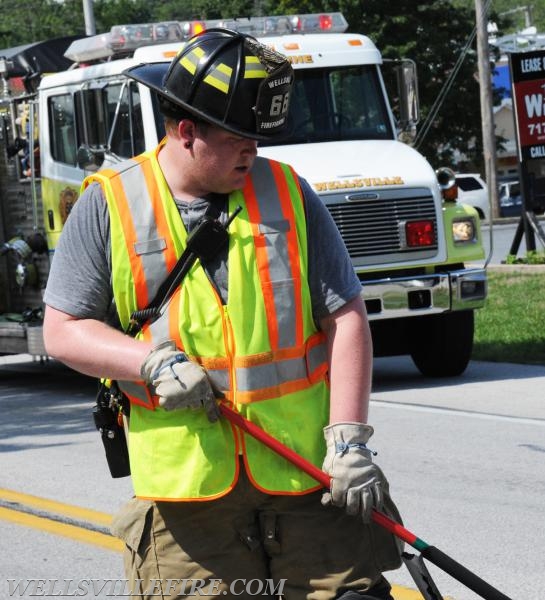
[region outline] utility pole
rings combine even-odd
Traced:
[[[492,217],[499,217],[497,174],[496,145],[493,117],[493,105],[489,47],[488,42],[488,15],[487,6],[490,0],[475,0],[477,43],[478,66],[482,127],[483,149],[483,154],[485,166],[485,178],[488,185],[489,196],[492,207]]]
[[[85,24],[85,30],[87,35],[91,36],[96,34],[96,28],[94,16],[93,0],[83,0],[83,8]]]

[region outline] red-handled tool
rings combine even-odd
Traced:
[[[511,600],[510,598],[489,584],[434,546],[428,544],[401,525],[377,510],[373,509],[372,517],[374,521],[402,540],[421,552],[422,556],[440,568],[486,600]],[[220,403],[219,408],[222,414],[232,423],[298,467],[325,487],[329,489],[331,479],[329,475],[289,448],[271,436],[262,429],[242,416],[224,403]]]

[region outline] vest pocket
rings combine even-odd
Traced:
[[[154,239],[141,241],[134,243],[134,250],[137,255],[143,255],[161,252],[167,247],[166,240],[163,238]]]

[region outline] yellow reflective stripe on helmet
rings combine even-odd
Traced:
[[[259,60],[257,56],[245,56],[245,69],[244,78],[267,78],[267,73],[263,66]]]
[[[216,88],[222,92],[227,94],[229,89],[229,85],[231,77],[232,72],[232,68],[222,63],[221,63],[216,67],[205,77],[203,81]]]
[[[179,62],[181,65],[193,75],[195,74],[197,66],[200,60],[206,53],[200,48],[196,47],[183,57]]]

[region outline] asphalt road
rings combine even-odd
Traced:
[[[545,519],[543,508],[545,489],[545,404],[543,396],[545,381],[545,367],[472,362],[462,377],[442,381],[423,380],[407,358],[377,360],[375,367],[374,389],[370,420],[376,428],[375,443],[379,451],[377,459],[389,477],[393,495],[399,506],[407,528],[430,544],[434,545],[512,598],[527,600],[542,600],[545,596]],[[480,597],[432,566],[430,570],[442,594],[459,600],[471,600]],[[391,576],[395,582],[408,585],[410,580],[399,571]]]
[[[407,357],[376,360],[370,419],[376,431],[373,441],[378,461],[386,473],[407,528],[515,599],[540,600],[545,596],[545,520],[542,504],[545,488],[545,405],[544,400],[545,368],[472,362],[462,378],[435,381],[423,379]],[[105,599],[122,593],[123,568],[119,545],[107,534],[109,517],[132,495],[130,479],[110,479],[100,441],[91,421],[91,409],[96,383],[51,361],[41,364],[24,357],[0,358],[0,412],[0,600],[34,595],[73,593],[79,581],[97,580],[88,585],[96,588],[85,597]],[[488,225],[483,225],[483,237],[491,265],[501,265],[509,252],[517,224],[513,221],[494,225],[491,240]],[[454,600],[473,600],[480,597],[427,562],[441,593]],[[416,600],[415,583],[404,568],[387,575],[395,586],[396,600]],[[31,578],[49,580],[41,588],[32,583],[22,596],[13,586]],[[523,239],[518,255],[526,251]],[[73,507],[88,509],[76,514]]]
[[[463,377],[441,381],[422,379],[408,358],[390,358],[376,360],[370,420],[376,430],[371,444],[378,454],[376,459],[390,479],[392,492],[408,529],[429,544],[434,545],[513,599],[542,600],[545,594],[545,521],[543,509],[545,490],[545,407],[543,401],[545,368],[472,362]],[[49,590],[61,597],[61,583],[123,578],[121,554],[114,540],[106,535],[108,518],[132,493],[129,479],[111,480],[90,413],[96,383],[69,371],[52,361],[43,365],[31,362],[0,364],[0,408],[3,422],[0,431],[0,600],[21,596],[7,580],[47,579],[59,581]],[[479,596],[427,563],[442,595],[456,600],[473,600]],[[417,599],[403,588],[416,588],[405,568],[387,574],[396,587],[396,600]],[[107,588],[86,597],[107,598],[112,589]],[[87,510],[74,513],[74,506]]]

